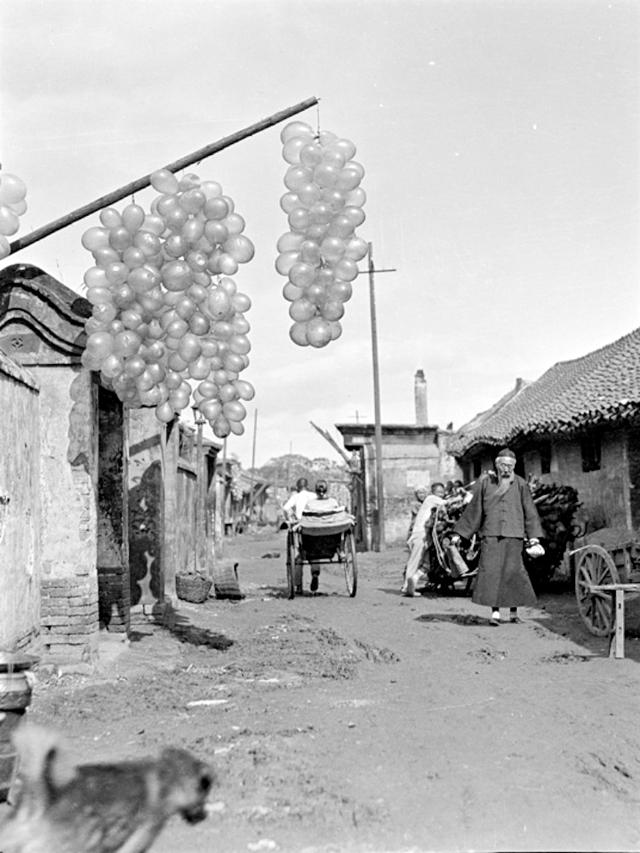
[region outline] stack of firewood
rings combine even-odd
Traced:
[[[575,514],[580,504],[577,490],[571,486],[540,482],[535,478],[531,478],[529,484],[538,513],[545,533],[544,544],[546,553],[544,557],[527,561],[527,567],[533,579],[540,582],[550,579],[555,571],[560,565],[567,547],[570,547],[574,537],[574,524]]]

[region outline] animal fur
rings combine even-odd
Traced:
[[[20,786],[16,801],[8,818],[0,828],[0,850],[4,853],[143,853],[149,849],[169,818],[178,813],[190,824],[205,819],[207,797],[214,781],[213,770],[183,749],[165,748],[158,758],[107,764],[88,764],[74,767],[68,762],[58,736],[46,729],[32,725],[23,725],[13,736],[19,759]]]

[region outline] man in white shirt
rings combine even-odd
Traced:
[[[302,477],[297,480],[296,485],[296,491],[289,497],[284,506],[283,510],[286,520],[291,523],[300,520],[308,501],[316,497],[315,493],[308,490],[308,482],[306,478]]]
[[[302,477],[296,481],[296,490],[288,499],[283,508],[284,516],[289,525],[300,521],[307,504],[310,500],[316,497],[315,493],[308,490],[308,482],[306,478]],[[302,591],[302,580],[303,570],[302,561],[297,553],[293,569],[295,590],[299,595]]]

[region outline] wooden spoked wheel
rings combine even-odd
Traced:
[[[348,530],[344,535],[344,544],[343,561],[347,590],[350,597],[355,597],[357,590],[357,570],[356,553],[354,537],[352,530]]]
[[[287,578],[287,595],[290,600],[295,597],[295,576],[296,546],[295,537],[292,531],[288,531],[287,536],[286,566]]]
[[[576,555],[575,580],[575,589],[578,611],[587,629],[596,636],[605,637],[612,633],[614,621],[613,602],[613,595],[606,591],[594,590],[593,586],[619,583],[619,574],[613,559],[605,549],[597,545],[589,545]]]

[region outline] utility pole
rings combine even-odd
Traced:
[[[374,528],[374,538],[373,547],[374,551],[385,551],[384,514],[384,492],[382,454],[382,434],[380,404],[379,369],[375,296],[374,267],[372,249],[372,242],[368,243],[368,264],[372,355],[374,404],[375,469],[376,479],[377,513],[377,522]]]

